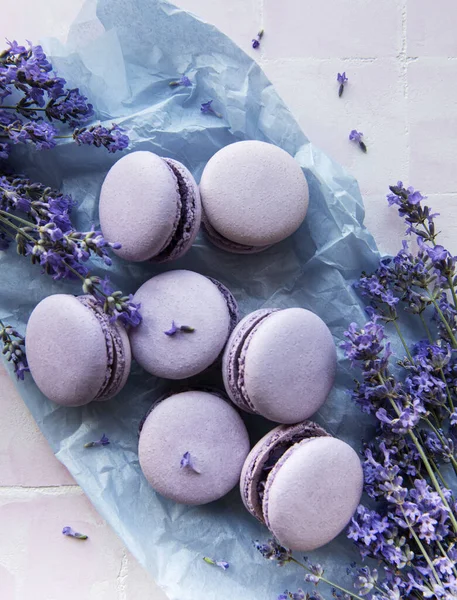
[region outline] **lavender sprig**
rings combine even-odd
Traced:
[[[116,124],[109,129],[97,124],[88,128],[81,126],[94,116],[93,107],[81,93],[78,88],[67,88],[65,80],[55,75],[51,64],[44,53],[42,47],[30,45],[27,49],[14,41],[8,43],[9,47],[0,54],[0,158],[8,158],[9,146],[6,141],[13,143],[33,143],[38,150],[54,148],[59,138],[72,137],[79,144],[86,144],[105,147],[111,153],[128,147],[129,139]],[[52,123],[60,123],[76,129],[73,136],[61,135]],[[9,97],[13,98],[18,93],[22,94],[16,103],[8,104],[4,100]]]
[[[104,307],[112,322],[118,319],[126,325],[136,326],[141,322],[140,307],[131,297],[114,290],[107,280],[103,281],[98,277],[90,275],[87,263],[92,256],[98,256],[108,267],[113,263],[108,253],[111,248],[119,248],[120,244],[107,242],[100,231],[93,228],[87,232],[80,232],[73,229],[70,218],[74,202],[70,197],[39,184],[32,183],[25,178],[0,176],[0,250],[6,250],[11,242],[15,243],[18,253],[24,256],[30,256],[32,263],[41,265],[44,273],[51,275],[55,280],[66,279],[81,279],[84,293],[93,294]]]
[[[276,562],[279,567],[291,562],[298,565],[306,571],[305,580],[316,585],[322,582],[328,585],[351,598],[358,600],[363,600],[363,598],[355,593],[348,590],[328,580],[324,575],[324,570],[321,565],[311,563],[306,556],[303,563],[294,558],[291,551],[284,547],[273,538],[264,543],[258,541],[254,541],[254,547],[261,553],[264,558]],[[294,598],[293,594],[286,592],[278,597],[278,600],[281,598]],[[316,599],[319,595],[318,592],[314,592],[315,596]],[[300,595],[302,590],[296,592]]]
[[[74,531],[71,527],[67,526],[63,528],[62,533],[63,535],[75,538],[81,540],[87,540],[88,536],[84,534],[79,533],[75,531]]]
[[[113,123],[110,129],[107,128],[101,125],[96,125],[86,128],[76,129],[73,134],[73,138],[78,145],[92,145],[96,147],[100,147],[103,146],[111,153],[122,150],[128,147],[129,143],[129,138],[117,124]]]
[[[24,380],[24,374],[29,371],[28,365],[25,353],[25,339],[15,329],[10,326],[6,325],[0,319],[0,340],[2,344],[2,354],[5,355],[7,361],[12,362],[15,374],[19,380]]]

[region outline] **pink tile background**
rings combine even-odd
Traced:
[[[384,201],[387,185],[401,178],[430,196],[430,204],[442,214],[441,229],[450,249],[457,253],[457,180],[455,164],[457,149],[457,38],[454,25],[457,20],[456,0],[323,0],[313,3],[291,0],[175,0],[183,7],[216,25],[259,61],[311,140],[349,169],[359,180],[367,211],[366,221],[383,251],[396,251],[403,227]],[[63,466],[54,457],[1,366],[0,367],[0,543],[0,600],[138,600],[162,600],[166,598],[95,512]],[[55,36],[65,39],[68,25],[75,17],[84,0],[16,0],[3,6],[0,36],[22,40]],[[364,155],[346,139],[352,127],[364,132],[369,154]],[[90,535],[87,543],[63,537],[59,531],[68,524]],[[346,70],[350,80],[342,99],[337,98],[336,72]],[[250,41],[262,26],[266,33],[258,52],[250,48]]]

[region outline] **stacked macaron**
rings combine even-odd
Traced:
[[[176,160],[160,157],[148,151],[136,151],[125,156],[115,163],[108,173],[103,183],[100,195],[100,223],[105,239],[110,242],[122,244],[120,248],[112,250],[120,257],[132,261],[145,261],[166,262],[180,258],[190,249],[198,233],[201,219],[201,205],[198,187],[193,177],[186,167]]]
[[[243,466],[240,487],[242,499],[248,511],[268,527],[279,542],[292,550],[307,551],[320,547],[335,538],[346,526],[358,505],[362,494],[363,480],[362,466],[356,453],[347,443],[331,437],[323,428],[309,421],[297,425],[277,427],[262,438],[252,449]]]
[[[261,309],[249,314],[237,325],[228,342],[223,356],[223,375],[226,391],[233,402],[243,410],[261,415],[270,420],[281,423],[296,423],[306,419],[316,412],[325,401],[333,385],[336,371],[336,351],[331,333],[323,321],[312,312],[301,308],[282,309]]]
[[[203,227],[212,243],[222,249],[239,254],[246,254],[259,252],[284,239],[296,231],[303,221],[307,212],[309,197],[307,182],[299,165],[288,153],[274,145],[259,141],[251,140],[231,144],[218,151],[208,162],[201,177],[200,190],[203,207]]]
[[[124,328],[119,322],[111,323],[109,318],[92,296],[75,297],[70,295],[56,294],[46,298],[37,305],[29,319],[26,332],[26,352],[31,373],[36,384],[43,394],[56,403],[66,406],[81,406],[93,400],[107,400],[119,393],[124,386],[130,373],[131,353],[128,337]]]

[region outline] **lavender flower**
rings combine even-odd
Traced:
[[[164,332],[166,336],[173,336],[177,333],[179,332],[188,333],[192,333],[196,330],[192,327],[187,325],[182,325],[180,326],[176,325],[175,321],[172,321],[172,324],[170,329]]]
[[[0,110],[0,136],[8,138],[14,143],[34,143],[38,149],[49,149],[55,146],[57,137],[72,137],[59,135],[54,126],[43,121],[43,117],[52,122],[59,122],[72,128],[80,127],[94,115],[94,108],[78,88],[66,88],[66,80],[54,75],[52,67],[41,47],[29,45],[29,49],[14,42],[8,42],[9,48],[0,54],[0,100],[2,104]],[[74,132],[73,139],[79,144],[87,144],[106,147],[110,153],[128,147],[128,138],[119,127],[114,125],[109,129],[100,126],[78,129]],[[7,146],[2,142],[0,158],[5,158],[9,152]],[[9,97],[13,98],[20,94],[15,103],[7,105],[4,100]]]
[[[213,100],[211,100],[201,104],[201,112],[205,114],[212,114],[219,118],[222,118],[222,115],[214,110],[212,107],[212,104]]]
[[[341,97],[343,94],[344,90],[344,86],[348,79],[345,72],[341,73],[337,73],[337,81],[340,85],[339,86],[338,96]]]
[[[19,380],[24,380],[24,374],[29,371],[28,365],[25,353],[25,339],[14,329],[10,326],[5,326],[0,319],[0,340],[3,346],[2,353],[5,357],[7,361],[12,363],[16,375]]]
[[[89,536],[74,531],[71,527],[67,526],[63,528],[62,533],[63,535],[75,538],[81,540],[87,540]]]
[[[128,147],[129,143],[129,138],[119,126],[113,123],[110,129],[107,128],[101,125],[92,126],[87,128],[76,129],[73,134],[73,138],[78,145],[91,145],[98,147],[104,146],[111,153],[122,150]]]
[[[210,564],[218,567],[225,571],[229,568],[229,563],[225,561],[221,560],[214,560],[208,557],[203,557],[203,560],[208,564]]]
[[[349,140],[354,142],[358,144],[362,151],[365,153],[367,152],[367,148],[364,142],[362,141],[363,133],[359,132],[355,129],[350,132],[349,136]]]
[[[182,75],[180,79],[176,81],[173,81],[169,82],[169,86],[172,87],[181,86],[186,87],[190,87],[192,86],[192,82],[190,80],[186,75]]]
[[[255,50],[256,49],[260,46],[260,42],[264,34],[264,30],[263,29],[259,31],[256,37],[252,41],[252,46]]]
[[[7,159],[9,155],[9,148],[8,144],[0,142],[0,159]]]
[[[37,150],[50,149],[56,146],[55,136],[57,132],[55,128],[50,124],[30,121],[28,122],[24,122],[19,119],[17,119],[8,126],[0,125],[0,131],[11,140],[14,144],[30,142],[36,146]]]
[[[193,459],[190,453],[191,452],[186,451],[181,459],[180,464],[180,468],[186,468],[198,474],[202,473],[195,467]]]
[[[85,444],[84,443],[84,448],[89,448],[94,447],[105,446],[111,443],[108,437],[107,437],[104,433],[100,439],[96,441],[92,441]]]
[[[0,248],[5,250],[9,245],[4,232],[10,233],[16,244],[18,253],[25,256],[30,256],[32,263],[41,265],[43,272],[51,275],[55,280],[66,279],[82,279],[83,291],[94,295],[101,304],[113,323],[117,318],[125,325],[135,327],[141,322],[140,305],[134,302],[132,295],[125,296],[119,291],[114,291],[111,285],[105,280],[102,287],[100,277],[90,275],[87,263],[92,256],[100,258],[108,267],[113,263],[108,253],[111,248],[119,248],[120,244],[107,242],[100,231],[93,227],[87,232],[76,231],[71,224],[71,212],[74,202],[70,197],[21,177],[0,176],[0,228],[2,243]],[[25,215],[19,216],[18,211]]]
[[[291,551],[282,546],[274,539],[270,539],[265,543],[260,543],[257,539],[253,543],[255,548],[261,553],[263,557],[269,560],[273,560],[277,562],[281,566],[285,564],[291,560]]]

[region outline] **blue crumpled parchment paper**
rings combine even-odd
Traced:
[[[310,186],[310,207],[305,223],[291,238],[256,256],[227,254],[211,246],[200,236],[188,256],[166,267],[117,261],[109,271],[116,288],[132,293],[152,275],[167,268],[189,268],[227,283],[239,302],[242,315],[264,306],[282,307],[301,306],[317,312],[329,326],[338,345],[349,322],[365,322],[363,307],[351,285],[362,269],[373,269],[379,257],[373,238],[363,226],[364,209],[356,181],[326,155],[310,143],[257,64],[220,31],[162,0],[95,0],[88,3],[72,27],[65,47],[51,40],[44,44],[58,73],[87,94],[103,122],[114,120],[130,131],[132,150],[148,150],[183,161],[198,181],[206,161],[222,146],[239,140],[258,139],[278,145],[294,156],[303,168]],[[138,424],[151,405],[170,386],[134,365],[128,385],[116,399],[73,410],[56,406],[42,396],[28,376],[17,388],[52,447],[99,511],[172,600],[275,599],[281,591],[305,586],[300,569],[291,565],[281,569],[262,558],[252,545],[252,539],[266,539],[269,533],[244,510],[237,489],[221,501],[202,507],[179,506],[155,494],[142,476],[137,459]],[[119,155],[111,156],[104,150],[67,144],[47,153],[19,148],[16,157],[26,174],[72,194],[79,204],[75,216],[77,227],[86,228],[98,220],[98,194],[103,177]],[[81,293],[78,284],[55,282],[14,252],[0,253],[2,284],[0,292],[0,316],[23,330],[31,311],[40,300],[51,293]],[[315,419],[358,449],[370,426],[347,395],[353,375],[340,350],[336,387]],[[325,565],[327,577],[351,586],[345,575],[347,565],[358,555],[343,535],[310,557]],[[246,416],[253,443],[273,425],[259,418]],[[112,445],[96,451],[84,451],[83,444],[106,432]],[[182,384],[221,385],[217,367],[210,372]],[[203,562],[203,555],[231,562],[226,573]],[[192,88],[172,88],[167,84],[184,73],[194,82]],[[211,99],[223,119],[200,113],[200,104]],[[96,261],[94,272],[104,274],[105,266]],[[332,592],[321,589],[328,598]]]

